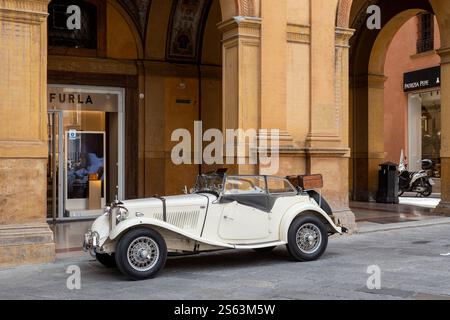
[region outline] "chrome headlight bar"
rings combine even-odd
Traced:
[[[128,218],[129,214],[129,210],[122,206],[118,206],[115,211],[116,215],[116,225]]]
[[[118,200],[113,201],[110,205],[105,207],[104,210],[104,214],[105,216],[109,216],[110,226],[110,230],[114,225],[114,221],[116,226],[118,224],[122,221],[128,218],[129,214],[128,208],[124,207],[123,203]]]
[[[110,214],[111,210],[111,206],[106,206],[103,211],[103,215],[107,216],[108,215]]]

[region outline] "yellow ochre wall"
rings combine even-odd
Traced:
[[[136,86],[127,97],[126,113],[135,119],[127,126],[137,126],[137,136],[125,142],[135,147],[137,160],[137,197],[179,193],[185,184],[191,186],[196,173],[212,169],[195,165],[173,166],[169,155],[174,144],[170,139],[172,131],[179,128],[193,129],[194,120],[203,120],[204,129],[279,129],[280,151],[279,175],[313,173],[322,173],[325,181],[324,194],[331,204],[337,217],[352,231],[356,230],[355,218],[349,207],[350,145],[351,129],[355,122],[350,115],[349,91],[350,39],[356,30],[350,29],[366,1],[356,0],[214,0],[205,27],[200,63],[177,63],[166,59],[167,36],[173,0],[152,0],[147,24],[142,31],[126,9],[116,0],[106,0],[106,48],[104,54],[98,56],[74,55],[47,55],[47,0],[0,0],[0,20],[3,30],[0,34],[2,65],[0,75],[0,116],[3,124],[0,133],[0,265],[52,261],[54,254],[52,235],[45,222],[47,141],[46,128],[46,99],[47,73],[92,75],[92,80],[98,77],[136,81]],[[442,119],[450,118],[450,92],[445,85],[450,79],[450,8],[444,0],[430,0],[441,30],[442,90]],[[450,204],[450,164],[450,126],[443,126],[442,139],[443,202],[440,207],[445,214]],[[382,122],[371,123],[371,133],[384,121],[376,112],[381,109],[383,77],[379,75],[368,76],[368,70],[362,70],[370,80],[378,105],[365,111]],[[365,143],[377,149],[371,154],[367,152],[362,156],[371,158],[372,163],[360,170],[370,171],[370,190],[376,188],[374,165],[382,151],[378,150],[381,140],[372,134]],[[266,168],[261,165],[231,165],[232,173],[265,173]],[[362,102],[368,95],[366,87],[360,96]],[[177,99],[189,100],[184,104],[176,103]]]

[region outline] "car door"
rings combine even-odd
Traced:
[[[223,208],[219,225],[219,237],[228,242],[234,244],[243,244],[263,242],[269,235],[268,193],[267,195],[264,177],[256,176],[228,176],[225,183],[223,194],[220,200]]]

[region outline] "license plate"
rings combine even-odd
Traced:
[[[433,179],[430,178],[429,181],[430,185],[434,186],[435,185],[435,181],[434,183]]]

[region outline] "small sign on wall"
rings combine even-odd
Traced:
[[[76,140],[77,138],[77,131],[75,130],[69,130],[68,134],[69,140]]]
[[[190,99],[176,99],[176,104],[191,105],[192,105],[192,100]]]

